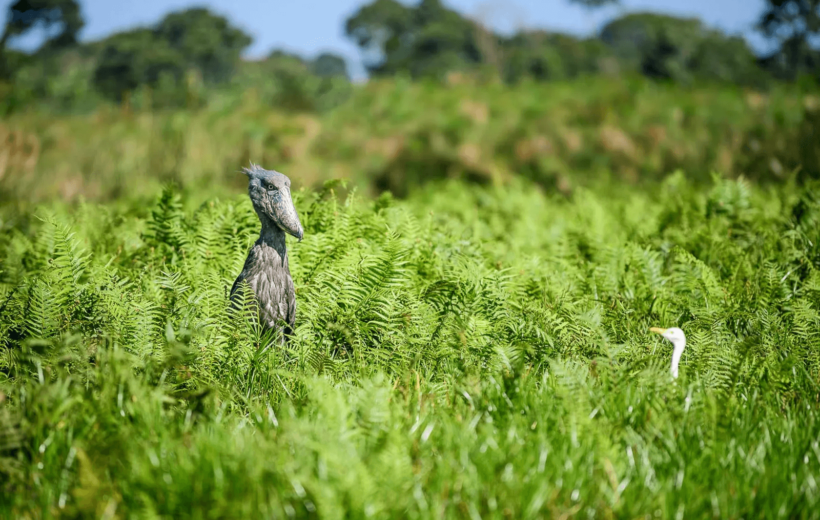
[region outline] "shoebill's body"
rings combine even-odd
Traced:
[[[247,282],[254,294],[258,303],[260,321],[263,326],[278,330],[283,340],[292,332],[295,320],[296,305],[294,285],[290,274],[286,244],[286,233],[296,237],[300,242],[303,236],[303,229],[291,198],[290,181],[287,176],[275,171],[270,171],[254,165],[242,171],[249,177],[249,195],[261,224],[260,236],[253,246],[246,260],[242,271],[237,278],[231,290],[231,299],[236,302],[237,292],[243,280]]]

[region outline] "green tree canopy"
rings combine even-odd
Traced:
[[[81,15],[79,5],[76,0],[17,0],[8,7],[6,23],[0,35],[0,79],[9,78],[20,64],[19,53],[7,51],[7,45],[10,39],[24,34],[35,27],[40,26],[48,32],[55,27],[60,28],[58,33],[46,39],[40,50],[59,49],[68,47],[77,43],[77,35],[84,25],[84,21]]]
[[[711,80],[745,84],[760,83],[763,77],[757,58],[742,38],[729,36],[704,26],[700,20],[645,13],[630,14],[616,19],[606,25],[598,38],[585,39],[542,31],[522,31],[510,37],[498,36],[443,5],[441,0],[422,0],[417,4],[408,6],[396,0],[375,0],[358,10],[346,23],[346,34],[361,47],[367,68],[371,75],[392,75],[403,71],[414,77],[442,77],[446,72],[475,67],[492,61],[508,82],[528,77],[542,80],[569,78],[601,71],[633,71],[650,77],[675,81]],[[591,8],[618,3],[614,0],[571,0]]]
[[[94,75],[95,87],[108,98],[119,101],[126,92],[132,91],[143,85],[156,86],[160,80],[178,81],[185,72],[185,62],[180,52],[169,45],[167,41],[156,37],[155,31],[148,29],[137,29],[116,34],[108,38],[104,43]]]
[[[767,0],[765,9],[757,28],[767,37],[777,43],[777,50],[763,61],[777,76],[792,79],[801,74],[809,74],[820,78],[820,53],[816,45],[820,39],[820,0]]]
[[[250,67],[254,68],[269,76],[276,76],[287,74],[303,76],[312,74],[321,78],[329,78],[340,77],[349,78],[346,61],[342,57],[332,53],[321,53],[313,59],[308,59],[296,54],[277,49],[273,51],[263,60],[248,63]]]
[[[60,30],[57,34],[46,40],[43,47],[62,47],[75,44],[77,40],[77,35],[84,25],[84,21],[80,13],[80,8],[77,0],[17,0],[9,6],[6,23],[0,41],[0,51],[4,50],[9,39],[23,34],[38,25],[47,30],[59,25]]]
[[[154,31],[155,35],[180,54],[185,63],[186,67],[198,69],[206,82],[218,82],[226,80],[233,71],[243,51],[252,43],[252,39],[240,29],[233,27],[227,19],[201,7],[168,14],[158,25]]]
[[[482,61],[482,55],[476,41],[476,24],[443,5],[440,0],[423,0],[414,7],[408,7],[394,0],[377,0],[364,6],[346,21],[346,34],[364,50],[365,66],[372,75],[390,75],[399,72],[409,72],[413,77],[440,76],[450,71],[476,65]]]
[[[651,13],[637,13],[624,16],[610,22],[602,29],[600,38],[615,54],[625,68],[635,70],[649,77],[685,82],[695,79],[720,80],[738,83],[754,82],[759,76],[755,56],[744,40],[736,37],[729,37],[718,31],[707,28],[697,18],[681,18]]]
[[[502,42],[504,78],[508,81],[515,81],[527,77],[537,80],[559,80],[597,72],[602,68],[604,59],[612,54],[598,39],[581,39],[569,35],[539,31],[518,32]]]
[[[329,53],[322,53],[313,60],[310,67],[312,72],[319,77],[344,77],[349,79],[349,75],[346,62],[343,58],[335,54]]]
[[[620,0],[570,0],[571,3],[577,4],[587,8],[592,9],[603,7],[607,5],[611,5],[618,4]]]
[[[204,9],[196,8],[169,14],[153,28],[143,28],[116,34],[99,43],[100,55],[94,78],[95,86],[110,99],[119,100],[125,92],[133,90],[142,85],[155,86],[161,82],[178,83],[188,70],[196,70],[206,83],[217,83],[230,79],[240,59],[241,52],[251,43],[251,38],[240,30],[231,26],[227,20]]]
[[[345,22],[345,34],[352,39],[362,48],[366,69],[372,74],[395,73],[399,67],[406,65],[408,55],[409,39],[413,31],[413,10],[394,0],[377,0],[362,7]]]

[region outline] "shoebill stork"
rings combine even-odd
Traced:
[[[260,236],[251,249],[242,269],[231,290],[231,298],[234,303],[242,280],[247,282],[255,295],[258,305],[260,322],[265,327],[279,331],[280,340],[285,343],[294,326],[296,309],[295,290],[289,267],[286,243],[286,233],[302,241],[303,229],[291,198],[290,179],[282,173],[264,169],[252,163],[250,168],[243,168],[242,172],[249,178],[248,192],[261,224]]]

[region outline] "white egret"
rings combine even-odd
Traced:
[[[674,347],[671,365],[671,371],[673,378],[677,378],[679,362],[686,345],[686,339],[683,331],[679,328],[675,327],[666,329],[653,327],[649,330],[651,331],[660,334],[666,339],[670,341]]]

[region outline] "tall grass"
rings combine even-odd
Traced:
[[[431,184],[404,201],[336,196],[333,187],[298,192],[295,200],[306,230],[304,240],[289,247],[299,303],[294,341],[286,348],[277,347],[230,309],[226,294],[259,227],[246,195],[194,204],[168,188],[147,207],[128,198],[117,205],[43,205],[31,214],[4,210],[0,243],[0,508],[7,517],[196,518],[538,518],[542,517],[813,518],[820,516],[820,428],[818,424],[820,208],[816,185],[764,187],[716,177],[707,189],[678,173],[653,186],[598,185],[561,196],[524,181],[485,187],[450,181]],[[670,345],[647,331],[650,326],[682,326],[689,340],[677,381],[669,378]]]

